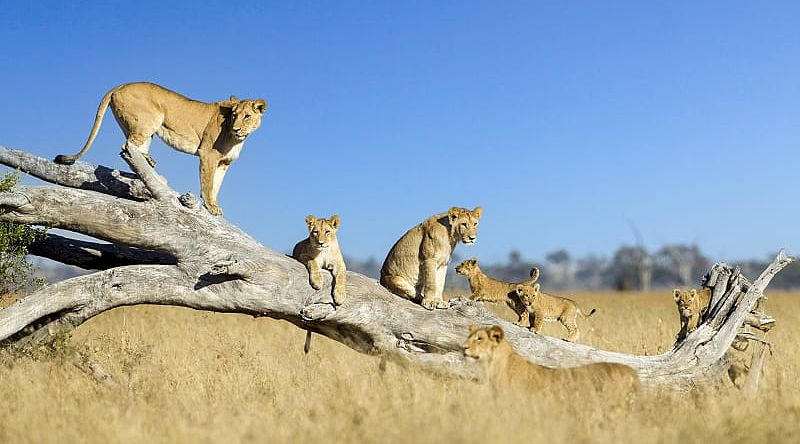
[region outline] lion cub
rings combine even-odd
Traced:
[[[328,219],[318,218],[310,215],[305,218],[309,232],[309,236],[295,245],[292,256],[305,265],[309,273],[309,283],[315,290],[319,290],[324,282],[321,273],[322,268],[330,271],[333,277],[332,292],[333,301],[335,305],[342,305],[346,297],[346,267],[341,253],[336,234],[340,225],[340,218],[337,214]]]
[[[554,369],[531,363],[515,352],[510,344],[504,337],[504,330],[500,327],[479,328],[470,325],[470,334],[463,346],[465,356],[478,360],[482,364],[485,376],[495,389],[502,389],[511,386],[521,386],[530,390],[538,390],[548,388],[555,390],[564,390],[566,386],[574,388],[574,385],[588,385],[596,389],[615,389],[627,395],[636,391],[640,384],[638,373],[632,368],[626,365],[615,363],[596,363],[572,368]]]
[[[543,321],[553,321],[558,320],[568,331],[568,335],[565,340],[571,342],[576,342],[579,338],[580,334],[577,324],[577,315],[579,314],[587,318],[593,315],[597,309],[592,309],[589,314],[585,314],[577,305],[575,302],[567,298],[547,294],[540,291],[540,285],[537,283],[531,286],[518,284],[515,289],[517,295],[530,313],[534,318],[531,328],[536,333],[540,332]]]
[[[455,267],[456,272],[467,277],[472,293],[470,299],[477,301],[494,302],[504,302],[518,315],[518,320],[514,325],[523,326],[529,323],[529,314],[526,306],[522,304],[516,293],[516,287],[517,283],[508,283],[490,278],[480,269],[476,258],[470,258],[462,262]],[[530,273],[530,278],[518,284],[521,285],[532,285],[539,277],[539,268],[533,267]]]
[[[673,292],[674,299],[677,306],[681,322],[681,329],[678,335],[677,339],[682,340],[690,333],[697,329],[702,319],[708,310],[712,293],[710,288],[705,288],[699,291],[695,289],[688,290],[674,289]]]

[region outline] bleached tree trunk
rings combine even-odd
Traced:
[[[20,347],[69,332],[90,318],[115,307],[140,304],[174,305],[219,312],[233,312],[287,320],[299,327],[325,335],[363,353],[379,354],[450,374],[475,376],[479,368],[464,358],[461,347],[470,325],[502,325],[516,350],[532,362],[553,367],[568,367],[602,361],[626,363],[638,371],[645,386],[668,385],[683,389],[725,374],[725,355],[743,323],[774,275],[793,260],[782,252],[753,284],[726,264],[717,264],[710,274],[709,285],[714,288],[714,305],[703,325],[667,353],[656,356],[638,356],[611,352],[535,334],[498,318],[479,303],[461,299],[451,300],[449,309],[432,311],[389,293],[374,280],[352,272],[347,279],[348,300],[335,310],[331,302],[331,277],[318,292],[309,287],[306,269],[293,258],[274,252],[223,219],[209,214],[194,195],[180,195],[165,185],[138,152],[125,152],[123,156],[136,175],[80,162],[66,167],[21,151],[0,147],[0,162],[52,183],[56,186],[19,186],[0,195],[1,220],[59,228],[90,236],[110,243],[79,241],[52,235],[32,248],[33,253],[72,265],[100,271],[46,286],[0,312],[0,342],[7,347]]]

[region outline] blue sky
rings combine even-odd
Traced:
[[[609,254],[622,243],[633,243],[632,223],[650,248],[677,242],[696,243],[715,260],[762,257],[782,247],[800,254],[800,202],[797,182],[800,151],[800,4],[794,2],[312,2],[215,2],[204,7],[194,2],[131,2],[105,3],[0,1],[0,52],[3,99],[0,108],[0,143],[48,157],[77,151],[86,140],[99,99],[111,87],[131,81],[153,81],[197,100],[214,101],[233,96],[268,99],[270,107],[260,129],[249,138],[239,160],[231,167],[219,197],[227,218],[273,249],[287,251],[305,235],[304,216],[341,214],[340,243],[348,256],[381,258],[401,234],[427,216],[456,206],[485,208],[477,245],[459,248],[461,255],[501,261],[513,248],[536,260],[553,250],[564,247],[574,254]],[[158,141],[150,149],[160,171],[178,191],[199,191],[197,158],[175,152]],[[109,113],[85,161],[116,167],[125,167],[118,154],[123,135]]]

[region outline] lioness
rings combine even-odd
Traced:
[[[309,283],[315,290],[319,290],[324,282],[321,273],[322,269],[329,270],[333,277],[332,292],[333,303],[337,306],[342,304],[346,298],[346,269],[337,238],[336,233],[340,225],[340,218],[337,214],[328,219],[318,218],[310,214],[306,219],[309,236],[295,245],[292,256],[305,265],[309,273]]]
[[[463,261],[455,267],[456,272],[467,277],[472,293],[470,298],[477,301],[494,302],[505,302],[518,316],[518,320],[515,324],[521,326],[525,326],[529,325],[529,314],[527,308],[516,294],[516,289],[517,283],[508,283],[490,278],[480,269],[476,258],[472,258]],[[539,276],[539,269],[534,266],[531,270],[529,279],[519,283],[520,285],[531,285],[536,282]]]
[[[447,308],[447,304],[442,297],[446,274],[453,250],[458,242],[470,245],[476,241],[478,223],[483,211],[479,206],[471,211],[463,208],[453,207],[446,213],[438,214],[430,217],[404,234],[392,247],[383,264],[380,275],[380,283],[392,293],[421,303],[426,309]]]
[[[696,330],[708,310],[712,293],[710,288],[705,288],[699,291],[695,289],[688,290],[674,289],[673,292],[674,299],[678,309],[681,323],[681,328],[677,336],[678,340],[682,340],[690,333]]]
[[[540,333],[542,325],[544,321],[553,321],[558,320],[568,331],[568,336],[565,340],[571,342],[576,342],[579,338],[580,334],[577,324],[577,315],[579,314],[587,318],[593,315],[597,309],[592,309],[589,314],[585,314],[577,305],[575,302],[567,298],[551,295],[540,291],[540,285],[537,283],[533,285],[517,285],[515,290],[517,295],[530,313],[534,318],[531,328],[536,333]]]
[[[464,354],[468,357],[478,360],[483,366],[484,376],[497,390],[513,386],[519,386],[533,390],[541,390],[549,387],[553,390],[563,390],[572,384],[587,384],[599,390],[614,389],[629,394],[638,389],[640,383],[638,373],[629,366],[616,363],[596,363],[573,368],[561,369],[554,369],[531,363],[526,360],[514,351],[511,345],[504,337],[504,330],[500,327],[479,328],[470,325],[468,340],[463,344]]]
[[[72,164],[89,150],[100,128],[104,114],[109,105],[126,138],[125,147],[139,150],[153,167],[155,163],[148,153],[152,137],[155,133],[167,144],[179,151],[199,156],[201,194],[210,213],[216,215],[223,214],[217,203],[217,196],[229,165],[238,158],[245,139],[260,126],[261,118],[267,108],[266,100],[239,100],[233,96],[228,100],[210,103],[197,102],[153,83],[130,83],[115,87],[102,97],[88,140],[80,152],[74,155],[58,155],[53,161],[63,164]]]

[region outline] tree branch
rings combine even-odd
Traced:
[[[144,183],[151,195],[158,200],[165,200],[178,197],[178,193],[167,186],[166,179],[157,175],[153,169],[141,153],[135,149],[132,150],[126,146],[121,153],[121,157],[130,165],[132,169]]]
[[[140,264],[154,264],[173,265],[177,263],[175,258],[163,253],[112,244],[105,244],[79,240],[66,237],[49,232],[45,238],[30,245],[28,249],[30,254],[48,258],[62,263],[79,267],[84,269],[101,270],[122,266]]]
[[[451,300],[448,310],[428,311],[417,304],[389,293],[374,280],[351,272],[347,280],[347,301],[335,308],[331,298],[331,277],[324,272],[325,283],[318,291],[309,286],[307,269],[294,259],[270,250],[221,218],[180,205],[174,192],[161,183],[150,168],[132,159],[132,167],[142,175],[156,199],[140,202],[114,198],[94,192],[56,187],[18,187],[0,195],[0,220],[60,227],[120,244],[109,248],[115,257],[124,257],[123,251],[131,251],[137,261],[146,249],[164,252],[175,259],[175,265],[131,265],[117,267],[50,285],[0,312],[0,341],[10,344],[42,341],[55,334],[65,333],[91,317],[117,306],[147,303],[182,306],[219,312],[235,312],[287,320],[302,328],[323,334],[362,352],[385,355],[451,374],[474,376],[479,368],[464,357],[462,347],[469,325],[501,325],[515,350],[531,362],[551,367],[569,367],[598,362],[619,362],[636,369],[645,385],[666,385],[683,389],[720,376],[726,371],[723,355],[730,347],[740,326],[774,275],[793,260],[782,252],[752,285],[739,272],[722,263],[715,266],[706,284],[711,288],[714,299],[710,317],[669,352],[655,356],[638,356],[601,350],[532,333],[496,317],[479,303],[461,299]],[[62,260],[83,248],[75,243],[67,245]],[[95,244],[88,249],[98,251],[101,247]]]
[[[102,166],[97,166],[79,161],[70,166],[57,164],[47,159],[18,150],[5,147],[0,145],[0,163],[51,183],[68,187],[94,191],[118,197],[140,200],[148,200],[151,196],[143,182],[137,178],[134,174],[112,169]]]

